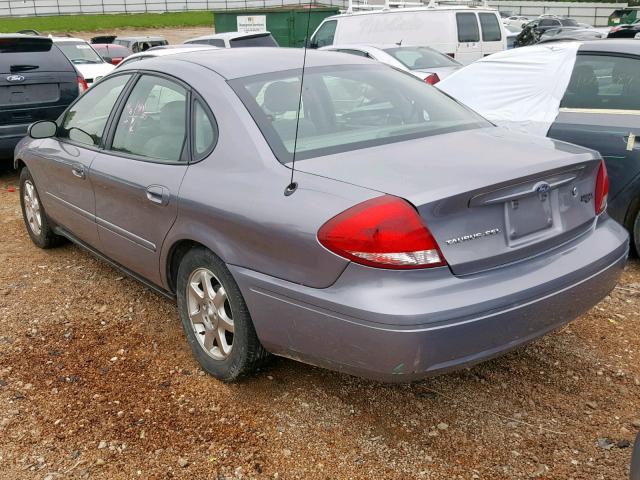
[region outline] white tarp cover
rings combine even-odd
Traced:
[[[557,116],[560,102],[569,83],[580,41],[550,45],[538,45],[513,49],[493,54],[477,61],[439,82],[437,87],[498,125],[520,132],[545,136]]]

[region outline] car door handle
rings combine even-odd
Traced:
[[[78,178],[83,179],[87,178],[86,177],[85,169],[83,165],[81,164],[74,164],[71,169],[73,175]]]
[[[152,185],[146,188],[146,196],[149,201],[156,204],[166,206],[169,202],[169,190],[165,187],[158,185]]]

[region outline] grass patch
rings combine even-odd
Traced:
[[[127,14],[96,14],[6,18],[0,18],[0,33],[10,33],[25,29],[34,29],[44,33],[61,33],[77,31],[86,31],[109,30],[120,28],[158,28],[192,26],[213,26],[213,13],[209,11],[192,11],[186,12]]]

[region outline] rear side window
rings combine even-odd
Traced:
[[[561,104],[565,108],[630,110],[640,111],[640,59],[635,58],[598,55],[578,55],[570,81]]]
[[[112,144],[112,150],[160,161],[175,162],[181,161],[186,135],[187,92],[185,88],[169,80],[157,76],[145,75],[138,81],[129,96],[117,124]]]
[[[542,19],[539,24],[539,26],[544,27],[555,26],[559,26],[561,25],[560,21],[553,19]]]
[[[278,45],[275,41],[271,35],[254,35],[256,36],[243,37],[230,40],[230,48],[245,47],[277,47]]]
[[[193,128],[194,154],[195,160],[201,160],[212,150],[216,143],[218,137],[217,126],[215,122],[209,115],[199,100],[194,101],[193,120]]]
[[[100,81],[81,97],[66,113],[60,129],[59,137],[71,140],[76,143],[92,146],[99,146],[102,140],[106,123],[120,94],[132,75],[120,75]]]
[[[42,72],[49,71],[57,72],[64,71],[73,71],[73,67],[64,55],[49,39],[33,38],[0,38],[0,73]]]
[[[314,47],[319,48],[325,46],[332,45],[334,40],[335,33],[337,24],[337,21],[333,20],[332,21],[328,21],[321,25],[315,35],[313,41]]]
[[[502,38],[500,25],[496,16],[496,15],[489,13],[480,13],[479,18],[482,30],[482,40],[487,42],[494,41],[500,41]]]
[[[477,19],[475,13],[466,12],[462,13],[456,13],[456,18],[458,33],[458,41],[462,43],[475,42],[479,42],[480,40],[479,29]]]
[[[410,70],[414,70],[430,68],[458,66],[459,63],[447,56],[429,48],[421,47],[399,47],[386,49],[384,51],[392,56]]]

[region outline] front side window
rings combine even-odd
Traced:
[[[101,145],[107,120],[120,94],[132,75],[119,75],[104,80],[98,83],[82,96],[65,114],[59,133],[59,137],[78,143],[91,146],[97,146]]]
[[[586,55],[578,54],[571,78],[560,106],[567,108],[628,110],[640,111],[640,59],[634,58],[603,55]]]
[[[173,162],[182,161],[186,135],[187,93],[186,89],[174,82],[160,77],[145,75],[136,83],[127,100],[118,121],[111,148],[116,151],[160,161]]]
[[[303,96],[300,103],[300,73],[299,69],[236,79],[229,83],[249,110],[278,159],[284,163],[291,162],[295,141],[298,106],[300,104],[296,159],[310,158],[449,132],[491,126],[488,122],[435,89],[427,86],[411,76],[380,65],[342,65],[335,67],[311,67],[305,71]]]
[[[456,18],[458,33],[458,41],[462,43],[476,42],[480,41],[479,29],[477,19],[475,13],[465,12],[463,13],[456,13]]]
[[[482,30],[482,40],[487,42],[492,41],[500,41],[502,38],[500,25],[496,16],[496,15],[489,13],[480,13],[479,18]]]
[[[332,21],[328,21],[321,25],[314,37],[313,42],[315,48],[318,48],[334,44],[333,43],[337,24],[337,21],[333,20]]]

